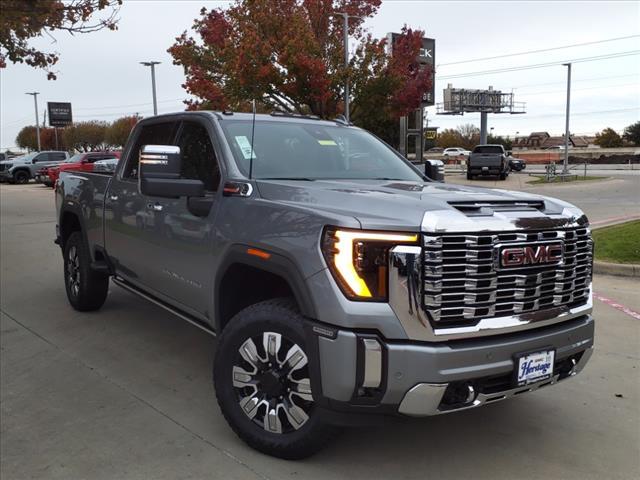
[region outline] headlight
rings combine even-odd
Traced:
[[[388,295],[388,252],[394,246],[400,244],[416,244],[418,240],[418,234],[380,232],[370,231],[336,229],[330,228],[325,231],[322,243],[322,250],[331,272],[343,292],[349,299],[356,300],[385,301]]]

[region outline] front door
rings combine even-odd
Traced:
[[[203,317],[207,317],[213,289],[212,259],[213,253],[213,229],[220,179],[220,171],[213,143],[204,123],[197,120],[187,120],[177,124],[160,127],[156,125],[144,126],[131,152],[126,153],[128,158],[135,154],[135,168],[130,168],[128,159],[122,174],[124,178],[114,178],[106,201],[119,206],[112,209],[112,218],[107,217],[106,248],[110,255],[115,256],[122,276],[188,312]],[[201,179],[205,184],[206,194],[211,206],[208,212],[197,215],[190,209],[189,200],[185,197],[174,199],[139,195],[137,184],[137,161],[140,148],[147,144],[177,145],[181,148],[182,169],[181,178]],[[167,130],[158,136],[144,130],[155,127]],[[168,135],[168,130],[175,130],[176,135]]]

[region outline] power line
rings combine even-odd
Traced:
[[[502,73],[525,70],[556,66],[568,63],[579,63],[603,60],[628,56],[636,55],[640,54],[640,50],[633,50],[635,51],[619,52],[611,54],[573,59],[554,62],[511,67],[458,74],[436,77],[436,80],[442,80],[486,75],[498,73]]]
[[[599,80],[614,79],[632,77],[636,77],[640,78],[640,72],[637,73],[620,75],[610,76],[593,77],[581,79],[572,80],[573,83],[590,81]],[[524,85],[513,87],[514,90],[519,89],[539,86],[560,85],[566,85],[566,81],[561,81],[559,82],[552,82],[540,83]]]
[[[640,37],[640,35],[632,35],[628,36],[593,41],[573,44],[555,47],[512,53],[480,58],[470,59],[446,63],[436,65],[439,67],[444,66],[455,65],[465,63],[469,63],[517,56],[524,55],[547,52],[569,48],[591,45],[604,43]]]
[[[600,89],[615,88],[631,86],[635,86],[640,87],[640,84],[636,83],[626,83],[628,84],[609,85],[605,85],[572,89],[572,91],[576,91],[595,90]],[[566,93],[566,90],[556,90],[552,91],[535,92],[527,93],[523,93],[519,94],[520,98],[529,96],[533,96],[545,94],[562,93]]]
[[[112,105],[107,106],[89,107],[84,107],[76,108],[73,110],[97,110],[124,107],[147,106],[150,102],[145,102],[141,103],[132,104]],[[177,98],[175,99],[170,99],[160,100],[156,103],[165,103],[179,101],[185,100],[182,98]]]

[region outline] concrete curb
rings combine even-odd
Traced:
[[[600,261],[593,261],[593,274],[599,274],[640,278],[640,265],[630,264],[619,264]]]

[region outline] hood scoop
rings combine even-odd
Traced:
[[[448,202],[452,207],[470,217],[485,216],[493,216],[495,212],[511,212],[516,211],[521,212],[526,211],[535,212],[533,211],[541,212],[545,210],[545,203],[541,200],[518,200],[516,201],[511,200],[507,201],[454,201]]]

